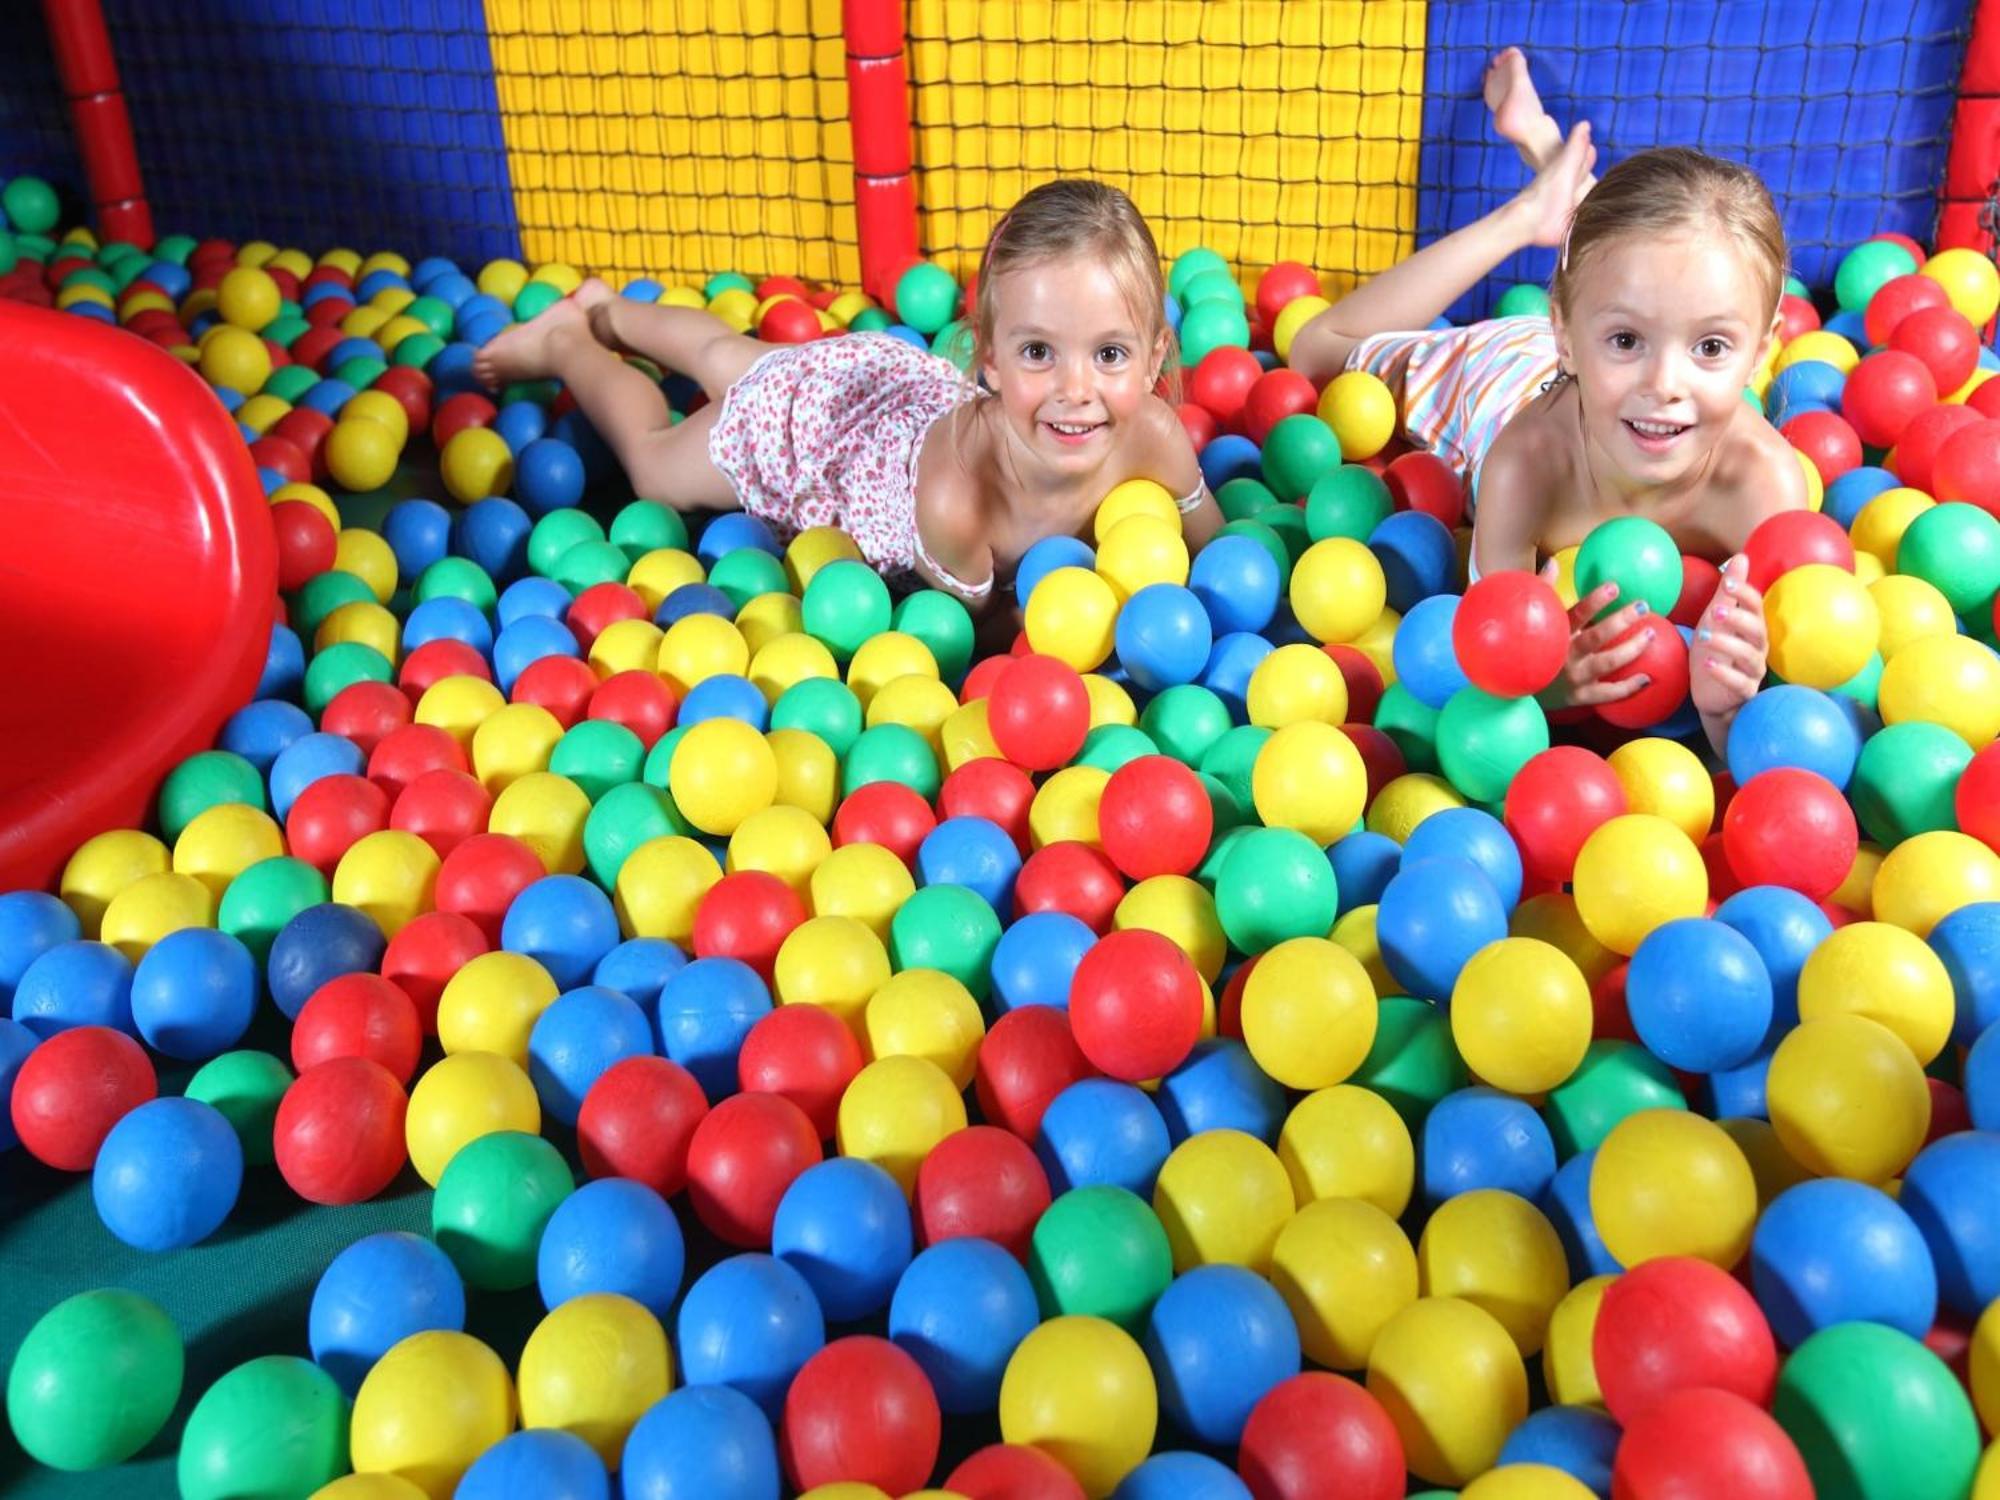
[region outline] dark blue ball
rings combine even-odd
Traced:
[[[1035,584],[1049,573],[1060,567],[1094,568],[1096,554],[1089,544],[1074,536],[1050,536],[1037,541],[1023,554],[1014,574],[1014,589],[1017,600],[1025,603]]]
[[[562,621],[571,605],[572,598],[567,589],[553,580],[532,575],[517,580],[506,587],[499,596],[494,613],[502,629],[530,616],[538,616]]]
[[[1190,569],[1189,586],[1208,613],[1216,635],[1261,631],[1273,619],[1281,590],[1277,564],[1269,552],[1253,538],[1239,535],[1219,536],[1197,554]]]
[[[739,720],[762,732],[768,727],[769,703],[760,689],[746,677],[729,673],[719,673],[708,677],[691,687],[681,702],[676,723],[681,727],[689,727],[713,719],[729,718]]]
[[[1533,1413],[1509,1435],[1496,1461],[1497,1465],[1536,1464],[1563,1470],[1599,1496],[1608,1497],[1612,1491],[1613,1464],[1623,1429],[1602,1411],[1580,1406],[1550,1406]]]
[[[714,614],[733,621],[737,611],[733,601],[719,589],[704,582],[690,582],[677,587],[663,599],[655,614],[655,623],[663,628],[694,614]]]
[[[1154,1097],[1172,1141],[1177,1145],[1191,1136],[1213,1129],[1233,1129],[1256,1137],[1274,1148],[1291,1104],[1285,1090],[1258,1067],[1243,1042],[1219,1037],[1198,1041],[1188,1058],[1163,1079]]]
[[[1558,1169],[1536,1202],[1561,1239],[1573,1284],[1596,1275],[1616,1274],[1624,1269],[1603,1244],[1589,1206],[1589,1181],[1597,1150],[1593,1148],[1574,1155]]]
[[[1422,599],[1450,591],[1455,581],[1458,567],[1456,547],[1451,534],[1437,518],[1421,511],[1404,511],[1385,517],[1371,534],[1367,543],[1384,569],[1389,606],[1406,616]]]
[[[273,624],[264,665],[255,692],[257,698],[296,699],[302,688],[305,658],[303,644],[296,632],[283,622]]]
[[[494,495],[477,501],[458,515],[452,550],[479,565],[497,581],[506,582],[523,574],[527,568],[527,544],[534,523],[525,510],[511,499]]]
[[[355,908],[331,902],[305,908],[286,922],[273,941],[267,961],[267,980],[272,999],[289,1019],[295,1019],[308,998],[325,982],[344,973],[377,972],[387,943],[380,928],[369,916]]]
[[[22,1065],[38,1043],[33,1033],[12,1019],[0,1018],[0,1097],[11,1098],[14,1083]],[[11,1112],[0,1112],[0,1152],[11,1150],[19,1142],[11,1121]]]
[[[703,529],[696,545],[697,556],[705,564],[711,566],[730,551],[743,547],[753,547],[781,557],[784,552],[767,522],[739,510],[716,514]]]
[[[1805,960],[1832,931],[1832,923],[1818,905],[1799,892],[1776,886],[1753,886],[1740,890],[1722,902],[1713,917],[1748,939],[1764,964],[1772,989],[1772,1021],[1765,1040],[1772,1043],[1798,1023],[1797,985]]]
[[[545,436],[549,423],[545,409],[532,400],[519,400],[502,407],[491,427],[507,444],[518,463],[525,449]]]
[[[540,516],[577,505],[583,496],[586,481],[583,457],[567,443],[547,437],[531,441],[516,455],[514,492],[531,515]]]

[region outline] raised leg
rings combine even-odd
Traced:
[[[1561,150],[1565,140],[1561,129],[1545,109],[1530,78],[1525,57],[1518,47],[1507,47],[1493,56],[1483,81],[1483,98],[1491,114],[1495,133],[1515,146],[1522,160],[1531,172],[1540,172]]]
[[[778,346],[736,332],[711,314],[698,309],[654,305],[614,296],[607,289],[586,304],[593,333],[607,347],[641,356],[696,381],[712,401],[718,401],[757,358]],[[577,294],[580,300],[592,283],[587,281]]]

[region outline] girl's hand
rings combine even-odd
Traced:
[[[1690,660],[1690,689],[1692,698],[1713,740],[1719,728],[1725,734],[1729,719],[1761,688],[1766,672],[1768,637],[1760,592],[1748,582],[1749,561],[1740,555],[1724,563],[1720,584],[1698,623]]]
[[[1569,612],[1571,635],[1568,654],[1561,674],[1539,697],[1547,708],[1594,707],[1628,698],[1648,685],[1650,678],[1640,674],[1615,681],[1607,680],[1636,660],[1645,651],[1650,629],[1673,628],[1663,623],[1644,627],[1651,616],[1645,600],[1637,601],[1593,623],[1594,617],[1617,598],[1618,586],[1610,581],[1583,598]],[[1542,570],[1543,579],[1554,583],[1554,563]]]

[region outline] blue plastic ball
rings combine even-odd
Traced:
[[[751,547],[768,552],[775,556],[783,556],[783,549],[767,523],[760,518],[741,511],[732,511],[716,514],[704,528],[696,544],[697,557],[705,564],[711,566],[729,552],[742,547]]]
[[[1942,961],[1951,980],[1955,998],[1954,1040],[1962,1045],[1974,1042],[2000,1020],[2000,902],[1980,902],[1962,907],[1941,919],[1930,933],[1929,943]]]
[[[1629,1016],[1640,1039],[1653,1054],[1675,1069],[1704,1073],[1736,1067],[1753,1057],[1771,1028],[1774,986],[1754,944],[1730,924],[1706,918],[1683,918],[1664,923],[1646,935],[1630,960],[1625,987]]]
[[[516,459],[518,477],[519,465],[525,449],[545,437],[549,426],[547,412],[533,400],[514,401],[502,408],[491,425],[492,430],[503,439]],[[535,505],[523,495],[523,503],[532,511]]]
[[[1716,1119],[1739,1118],[1768,1119],[1767,1083],[1774,1047],[1767,1046],[1736,1067],[1716,1070],[1703,1076],[1698,1091],[1698,1102],[1702,1112]]]
[[[301,691],[305,666],[305,651],[299,636],[286,624],[279,622],[273,624],[264,664],[254,695],[258,699],[295,699]]]
[[[1197,680],[1206,664],[1214,640],[1208,617],[1197,597],[1186,587],[1169,583],[1154,583],[1140,589],[1128,599],[1118,613],[1114,634],[1118,659],[1136,685],[1150,692]]]
[[[1239,434],[1219,434],[1204,447],[1197,458],[1206,486],[1212,493],[1217,492],[1231,479],[1242,477],[1262,480],[1261,454],[1257,444],[1247,437]]]
[[[1589,1183],[1597,1149],[1593,1148],[1574,1155],[1560,1167],[1536,1201],[1562,1242],[1573,1284],[1596,1275],[1616,1274],[1625,1269],[1604,1245],[1590,1208]]]
[[[442,301],[455,312],[474,296],[478,295],[475,281],[454,269],[429,280],[423,288],[423,294]]]
[[[1022,864],[1021,854],[1010,835],[991,820],[970,815],[944,819],[922,840],[917,853],[916,875],[920,886],[955,884],[971,889],[994,908],[1004,924],[1011,916],[1013,886]]]
[[[683,729],[713,719],[737,719],[762,732],[768,727],[770,705],[760,689],[746,677],[736,674],[715,674],[692,686],[680,704],[677,723]]]
[[[295,405],[313,409],[330,418],[337,418],[343,407],[357,394],[354,387],[340,380],[329,377],[320,380],[307,390]]]
[[[558,1205],[542,1233],[537,1260],[537,1283],[543,1303],[550,1310],[575,1297],[597,1293],[618,1293],[637,1302],[665,1321],[680,1290],[686,1260],[683,1235],[673,1209],[652,1188],[633,1180],[611,1177],[585,1183]]]
[[[530,616],[540,616],[562,622],[573,601],[567,589],[553,580],[531,575],[511,582],[499,595],[495,609],[495,616],[502,629]]]
[[[590,984],[562,993],[535,1021],[529,1037],[529,1072],[543,1109],[565,1125],[575,1126],[584,1096],[603,1073],[625,1058],[652,1055],[653,1033],[645,1010],[620,992]]]
[[[179,1060],[206,1060],[233,1046],[246,1032],[254,1016],[259,990],[256,960],[244,943],[230,933],[204,928],[187,928],[166,935],[145,952],[132,974],[130,995],[131,1017],[143,1040],[156,1051]]]
[[[116,1238],[140,1250],[164,1251],[198,1244],[219,1228],[236,1204],[244,1168],[241,1142],[226,1118],[212,1106],[196,1100],[169,1097],[152,1099],[124,1115],[105,1136],[92,1171],[92,1194],[100,1219]]]
[[[622,1500],[780,1500],[781,1484],[775,1434],[766,1413],[733,1387],[714,1384],[685,1385],[649,1408],[632,1429],[623,1451],[620,1476]]]
[[[1043,1115],[1035,1148],[1048,1176],[1053,1193],[1058,1195],[1079,1187],[1105,1185],[1121,1187],[1150,1202],[1157,1175],[1174,1145],[1163,1117],[1148,1095],[1135,1086],[1106,1079],[1086,1079],[1069,1085],[1051,1101]]]
[[[1455,857],[1469,862],[1485,872],[1509,913],[1518,905],[1525,877],[1518,844],[1499,819],[1478,808],[1447,808],[1423,819],[1401,847],[1401,862],[1413,863],[1431,857]]]
[[[1740,787],[1760,772],[1778,767],[1792,767],[1812,771],[1845,792],[1858,760],[1862,737],[1854,719],[1834,696],[1795,684],[1782,684],[1762,690],[1739,709],[1728,731],[1727,766]]]
[[[287,1018],[295,1019],[308,998],[328,980],[350,972],[378,972],[387,943],[379,925],[357,908],[329,902],[305,908],[287,921],[271,944],[266,966],[270,996]]]
[[[533,663],[547,656],[581,657],[583,653],[576,637],[563,621],[546,615],[529,614],[503,627],[493,642],[492,661],[496,685],[504,692],[510,692],[519,676]]]
[[[956,1414],[994,1410],[1008,1360],[1020,1343],[1042,1320],[1029,1274],[1015,1258],[989,1240],[968,1237],[947,1240],[925,1249],[910,1262],[891,1296],[887,1336],[919,1363],[935,1391],[942,1411]]]
[[[1602,1411],[1583,1406],[1553,1405],[1533,1413],[1508,1436],[1495,1465],[1534,1464],[1555,1468],[1567,1473],[1598,1495],[1608,1497],[1612,1490],[1613,1463],[1622,1434],[1621,1426]]]
[[[337,1254],[320,1277],[312,1297],[308,1319],[308,1340],[314,1361],[350,1396],[358,1390],[365,1375],[388,1349],[413,1333],[431,1330],[463,1331],[466,1306],[462,1277],[445,1252],[425,1236],[389,1230],[358,1239]]]
[[[456,311],[453,341],[431,358],[425,370],[434,384],[433,401],[439,403],[460,392],[481,389],[481,384],[473,369],[478,346],[486,338],[472,339],[465,327],[466,309],[476,297],[460,305]],[[503,312],[497,322],[503,327],[506,320]]]
[[[1783,887],[1756,886],[1737,891],[1718,906],[1713,918],[1747,937],[1763,963],[1772,988],[1772,1020],[1767,1042],[1798,1024],[1797,988],[1799,975],[1807,958],[1833,930],[1831,921],[1818,905],[1802,894]]]
[[[590,982],[625,994],[650,1015],[655,1013],[660,992],[668,979],[688,963],[685,953],[672,942],[659,938],[633,938],[620,943],[601,959],[592,973]]]
[[[1232,1129],[1254,1136],[1274,1148],[1291,1103],[1284,1088],[1259,1068],[1244,1043],[1221,1037],[1199,1041],[1186,1059],[1163,1079],[1153,1098],[1175,1144],[1212,1129]]]
[[[482,1452],[458,1482],[453,1500],[510,1500],[531,1495],[540,1500],[611,1500],[612,1486],[602,1462],[590,1444],[565,1429],[539,1428],[515,1432]]]
[[[1142,1344],[1155,1375],[1163,1410],[1179,1429],[1209,1446],[1236,1445],[1253,1407],[1276,1384],[1300,1372],[1301,1348],[1296,1324],[1283,1298],[1266,1279],[1239,1265],[1200,1265],[1175,1278],[1149,1312]]]
[[[772,1228],[772,1253],[798,1271],[812,1288],[829,1321],[842,1323],[872,1316],[886,1306],[914,1251],[909,1205],[895,1179],[875,1163],[839,1156],[809,1167],[792,1181],[780,1200]]]
[[[79,939],[59,943],[32,960],[14,988],[11,1016],[39,1040],[74,1026],[102,1026],[137,1035],[130,1004],[134,967],[118,949],[97,941]]]
[[[295,741],[314,732],[315,726],[305,710],[293,703],[271,698],[252,702],[232,715],[224,724],[217,738],[217,748],[233,752],[251,763],[259,773],[267,775],[281,752]]]
[[[1458,571],[1457,549],[1450,532],[1434,515],[1413,510],[1394,513],[1380,522],[1367,540],[1384,571],[1388,605],[1405,616],[1423,599],[1448,592],[1453,587]]]
[[[394,289],[409,289],[410,283],[404,276],[389,268],[383,267],[362,276],[355,286],[355,295],[358,301],[368,301],[382,291]]]
[[[509,581],[527,570],[527,545],[534,521],[520,505],[506,497],[492,496],[477,501],[458,515],[452,550],[477,564],[497,581]]]
[[[1121,1480],[1110,1500],[1251,1500],[1252,1493],[1236,1473],[1214,1458],[1192,1451],[1168,1451],[1153,1454]]]
[[[1239,631],[1217,636],[1199,679],[1200,684],[1221,699],[1229,709],[1232,720],[1240,724],[1247,719],[1247,692],[1250,679],[1257,667],[1277,647],[1262,635]]]
[[[1795,1347],[1819,1329],[1850,1321],[1881,1322],[1921,1340],[1936,1320],[1939,1285],[1930,1250],[1909,1215],[1881,1189],[1859,1182],[1830,1178],[1796,1184],[1774,1197],[1757,1221],[1751,1247],[1753,1290],[1781,1346]]]
[[[598,886],[580,876],[557,874],[534,881],[516,895],[502,920],[501,948],[533,958],[548,971],[560,989],[567,990],[589,983],[595,966],[620,942],[620,928],[610,897]]]
[[[1017,601],[1024,605],[1036,584],[1049,573],[1061,567],[1079,567],[1089,570],[1095,567],[1095,553],[1089,544],[1074,536],[1052,536],[1041,539],[1029,547],[1016,567],[1013,586]]]
[[[0,1018],[0,1098],[11,1098],[14,1083],[22,1065],[38,1043],[33,1033],[13,1019]],[[11,1118],[11,1111],[0,1111],[0,1153],[11,1149],[19,1143]]]
[[[1004,928],[991,960],[992,993],[1001,1014],[1026,1005],[1048,1005],[1066,1009],[1075,969],[1098,937],[1085,922],[1068,912],[1048,911],[1025,914]]]
[[[1500,1189],[1532,1201],[1542,1194],[1556,1173],[1556,1151],[1550,1130],[1539,1114],[1523,1100],[1481,1085],[1457,1090],[1441,1099],[1426,1116],[1422,1129],[1419,1166],[1424,1197],[1433,1206],[1471,1190]]]
[[[315,731],[296,739],[278,754],[269,769],[268,782],[272,815],[283,824],[299,795],[315,782],[329,776],[365,774],[367,758],[361,748],[343,736]]]
[[[528,513],[537,517],[579,504],[585,490],[585,471],[582,456],[567,443],[553,438],[538,438],[521,449],[516,457],[514,492]]]
[[[1392,654],[1397,680],[1425,706],[1441,711],[1454,694],[1470,683],[1458,662],[1453,642],[1453,627],[1461,596],[1437,593],[1422,600],[1412,608],[1395,631]]]
[[[695,614],[711,614],[733,621],[737,612],[736,606],[726,593],[705,582],[692,582],[680,585],[664,598],[655,613],[655,623],[663,628]]]
[[[1899,487],[1902,481],[1887,469],[1873,466],[1861,466],[1837,476],[1825,489],[1822,511],[1846,529],[1851,529],[1854,521],[1868,502],[1889,489]]]
[[[1475,952],[1507,935],[1507,912],[1496,889],[1483,870],[1463,858],[1441,857],[1403,864],[1384,890],[1377,911],[1377,937],[1384,962],[1392,975],[1411,995],[1443,1004],[1448,1001],[1459,972]]]
[[[492,628],[485,615],[470,602],[454,596],[442,595],[422,601],[411,608],[403,624],[402,645],[406,653],[437,640],[451,640],[467,645],[484,657],[490,654],[494,640]]]
[[[1218,536],[1195,556],[1190,570],[1189,586],[1208,614],[1215,634],[1261,631],[1273,618],[1280,593],[1280,579],[1275,559],[1258,541],[1246,535]]]
[[[1944,1305],[1967,1320],[1976,1319],[2000,1293],[2000,1134],[1975,1130],[1948,1135],[1921,1150],[1906,1171],[1897,1201],[1916,1225],[1930,1251]]]
[[[795,1268],[769,1255],[746,1253],[723,1259],[698,1278],[688,1290],[677,1316],[677,1343],[683,1377],[689,1385],[716,1384],[730,1385],[756,1402],[773,1422],[779,1417],[786,1390],[802,1365],[825,1344],[825,1318],[808,1282]]]
[[[1340,915],[1360,907],[1378,904],[1382,893],[1399,869],[1403,856],[1403,847],[1386,835],[1361,830],[1343,837],[1328,848],[1328,858],[1334,870],[1339,898],[1338,911]]]
[[[656,1012],[661,1051],[695,1077],[712,1105],[738,1091],[737,1058],[745,1038],[754,1024],[772,1009],[770,993],[762,978],[749,965],[728,956],[694,959],[667,979],[661,990]]]

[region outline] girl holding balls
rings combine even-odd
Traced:
[[[984,613],[1034,541],[1083,532],[1104,494],[1127,479],[1154,479],[1177,497],[1190,545],[1198,546],[1222,524],[1183,427],[1155,388],[1173,353],[1155,244],[1143,219],[1123,192],[1095,182],[1062,179],[1031,190],[998,223],[984,251],[970,323],[977,385],[948,361],[885,334],[851,334],[788,346],[741,335],[705,311],[624,300],[595,278],[532,320],[498,335],[481,350],[475,369],[488,384],[557,376],[619,457],[637,492],[684,509],[742,509],[768,521],[784,536],[815,525],[841,526],[882,574],[913,575]],[[699,381],[710,402],[676,425],[658,385],[621,356],[633,352]]]
[[[1476,497],[1471,574],[1535,567],[1606,521],[1637,514],[1663,525],[1683,552],[1725,561],[1720,586],[1700,619],[1690,660],[1690,692],[1709,737],[1719,749],[1734,713],[1763,683],[1768,645],[1762,607],[1741,548],[1759,521],[1809,504],[1802,473],[1790,446],[1742,395],[1775,338],[1786,264],[1785,237],[1767,188],[1746,168],[1679,147],[1638,152],[1596,180],[1589,123],[1578,123],[1566,137],[1541,106],[1518,49],[1496,56],[1485,85],[1496,128],[1537,175],[1513,201],[1360,286],[1299,331],[1291,364],[1317,381],[1349,368],[1377,373],[1397,395],[1406,433],[1468,477]],[[1618,585],[1605,583],[1576,604],[1567,663],[1544,700],[1557,707],[1612,704],[1644,689],[1646,676],[1620,674],[1646,651],[1646,631],[1674,629],[1639,600],[1614,609]],[[1504,259],[1527,246],[1561,247],[1549,313],[1416,333]]]

